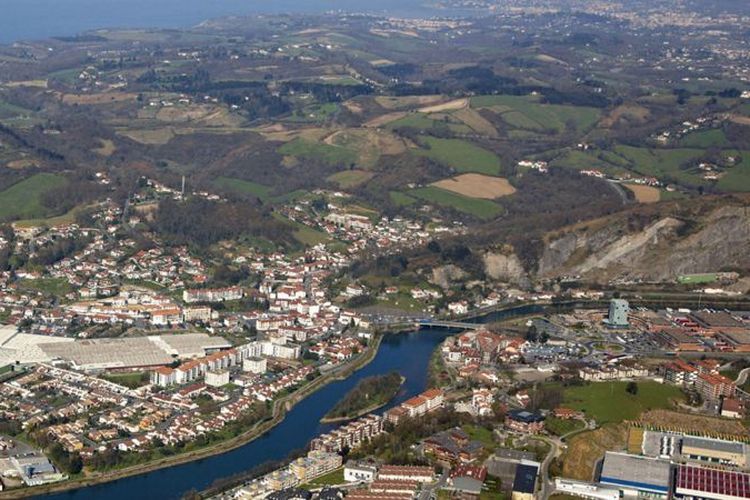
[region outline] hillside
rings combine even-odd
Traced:
[[[551,277],[565,275],[577,275],[597,281],[622,278],[664,281],[685,274],[750,268],[750,255],[747,251],[750,241],[750,198],[746,196],[735,196],[663,203],[647,207],[642,206],[593,221],[568,227],[548,234],[536,273],[539,277]]]

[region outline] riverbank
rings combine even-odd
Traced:
[[[371,413],[389,404],[394,399],[407,379],[401,375],[399,385],[393,389],[393,393],[385,400],[380,402],[358,410],[353,413],[338,417],[330,417],[326,416],[319,420],[320,422],[326,424],[347,422]]]
[[[110,482],[167,468],[222,454],[243,446],[261,437],[283,421],[288,411],[301,401],[332,382],[345,379],[371,362],[377,354],[384,335],[377,335],[372,345],[368,346],[357,359],[341,367],[337,367],[294,392],[273,402],[272,415],[269,419],[259,422],[245,432],[233,438],[196,450],[120,469],[94,473],[89,476],[52,484],[16,489],[0,492],[0,499],[18,499],[76,490]]]

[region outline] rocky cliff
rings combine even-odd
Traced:
[[[743,198],[727,198],[725,203],[714,201],[708,205],[685,208],[675,204],[665,204],[648,213],[628,212],[564,229],[547,236],[536,273],[540,278],[564,275],[578,275],[599,281],[620,277],[660,280],[672,279],[681,274],[717,271],[730,268],[750,270],[750,207]],[[641,223],[634,227],[634,217]]]

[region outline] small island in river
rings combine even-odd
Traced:
[[[324,423],[340,422],[353,419],[371,412],[385,405],[396,396],[405,379],[397,371],[384,375],[372,376],[363,379],[352,389],[320,420]]]

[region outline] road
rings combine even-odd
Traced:
[[[447,470],[444,470],[442,474],[439,477],[438,481],[430,485],[425,485],[418,495],[418,500],[430,500],[433,496],[434,492],[446,486],[448,479],[449,475]]]
[[[550,477],[549,470],[552,460],[561,455],[563,450],[566,446],[564,443],[565,440],[579,433],[595,429],[597,424],[592,420],[586,420],[584,428],[580,429],[574,430],[560,437],[536,437],[532,438],[545,442],[550,446],[550,450],[541,465],[540,472],[540,478],[541,486],[539,496],[540,500],[547,500],[555,491],[555,487],[554,480]]]
[[[748,377],[750,374],[750,367],[746,368],[745,368],[740,371],[735,382],[736,386],[740,386],[744,385],[747,381]]]

